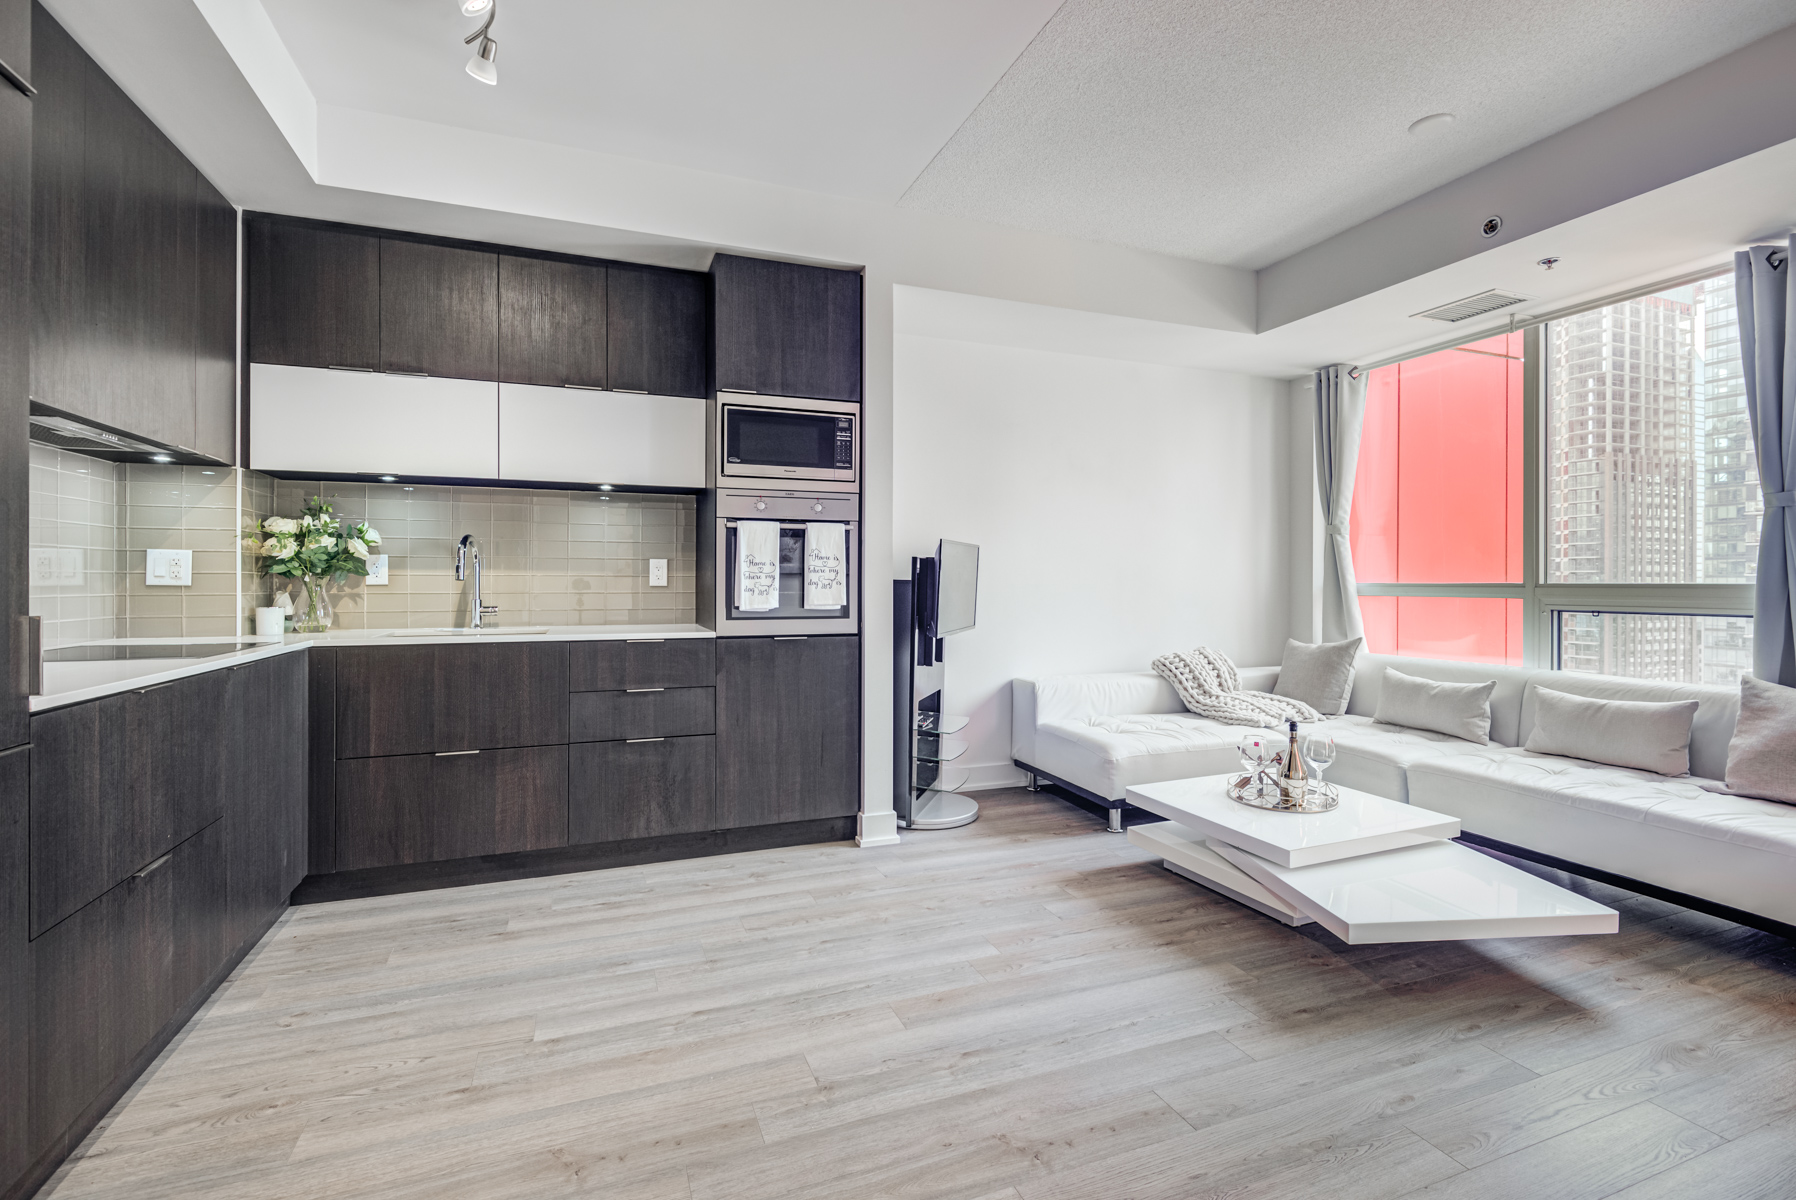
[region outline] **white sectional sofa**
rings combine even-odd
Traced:
[[[1722,777],[1739,702],[1738,690],[1367,654],[1358,661],[1347,713],[1324,722],[1336,738],[1338,757],[1326,777],[1340,784],[1457,816],[1468,839],[1790,935],[1796,935],[1796,806],[1719,794],[1700,785]],[[1243,730],[1188,713],[1170,684],[1151,672],[1017,679],[1013,684],[1013,758],[1018,768],[1112,809],[1112,828],[1117,828],[1126,790],[1131,785],[1240,770],[1235,744]],[[1679,778],[1521,750],[1534,722],[1534,688],[1608,699],[1699,702],[1690,749],[1691,775]],[[1488,747],[1442,735],[1372,721],[1386,666],[1410,675],[1451,682],[1493,681],[1491,743]],[[1242,670],[1243,689],[1271,690],[1278,668]]]

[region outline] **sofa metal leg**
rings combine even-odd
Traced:
[[[1121,807],[1113,807],[1109,809],[1108,832],[1117,833],[1123,832],[1122,811]]]
[[[1026,790],[1033,792],[1039,792],[1043,789],[1039,777],[1032,773],[1026,773]]]

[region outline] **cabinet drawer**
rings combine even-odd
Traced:
[[[568,752],[565,746],[359,759],[336,763],[337,870],[349,870],[555,847],[567,844],[568,804]]]
[[[711,686],[624,691],[576,692],[570,698],[570,737],[577,742],[702,735],[715,733],[715,691]]]
[[[343,648],[335,651],[335,752],[337,759],[563,744],[567,742],[568,660],[565,642]]]
[[[225,751],[218,736],[224,720],[227,673],[215,671],[144,690],[42,713],[31,721],[34,750],[30,808],[32,936],[56,924],[220,816],[222,809],[221,772]]]
[[[706,831],[716,828],[713,779],[715,738],[706,736],[669,738],[646,742],[613,741],[576,744],[570,747],[569,843],[583,844]]]
[[[600,691],[651,688],[712,687],[715,682],[715,640],[708,638],[685,639],[569,642],[569,687],[575,691]]]
[[[215,822],[74,913],[32,943],[36,994],[31,1089],[34,1142],[42,1145],[68,1127],[142,1051],[223,962],[224,872],[222,822]]]

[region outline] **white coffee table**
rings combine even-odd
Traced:
[[[1342,787],[1339,807],[1328,813],[1304,814],[1273,812],[1239,804],[1226,796],[1227,774],[1131,787],[1126,793],[1129,803],[1167,819],[1168,824],[1131,827],[1132,842],[1159,855],[1167,868],[1292,926],[1316,922],[1350,944],[1527,936],[1614,933],[1619,925],[1615,911],[1449,840],[1461,831],[1456,818]]]

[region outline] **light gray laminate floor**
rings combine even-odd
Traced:
[[[1314,927],[1294,932],[1170,874],[1086,815],[1050,797],[987,792],[978,823],[871,851],[835,844],[306,907],[290,912],[53,1185],[54,1198],[528,1198],[588,1195],[614,1200],[804,1200],[818,1197],[1025,1200],[1469,1197],[1655,1200],[1796,1197],[1796,951],[1779,939],[1613,890],[1578,883],[1624,911],[1618,936],[1349,948]]]

